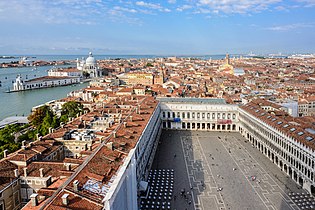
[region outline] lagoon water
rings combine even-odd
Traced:
[[[75,90],[86,87],[88,83],[69,86],[58,87],[42,89],[10,93],[5,92],[12,88],[13,82],[18,74],[20,74],[24,80],[31,79],[47,75],[47,71],[53,67],[51,66],[41,66],[43,67],[37,67],[36,71],[34,67],[12,68],[0,68],[0,121],[9,116],[22,115],[26,116],[30,114],[32,107],[42,104],[49,101],[66,97],[68,92]],[[28,55],[31,57],[36,57],[29,60],[43,60],[47,61],[70,60],[74,60],[77,58],[88,57],[83,55]],[[97,60],[102,59],[127,58],[125,59],[133,58],[137,59],[141,58],[145,58],[168,57],[166,56],[142,55],[96,55],[94,56]],[[213,55],[211,56],[183,56],[186,57],[194,57],[202,59],[223,59],[226,55]],[[14,61],[18,61],[19,58],[15,59],[0,59],[0,63]],[[68,66],[57,66],[60,67],[70,67]]]
[[[67,96],[70,91],[76,90],[87,86],[88,83],[74,85],[70,86],[66,86],[34,90],[18,92],[7,93],[5,92],[12,88],[12,83],[15,79],[18,74],[20,74],[24,80],[27,79],[31,79],[47,75],[47,71],[52,67],[47,66],[43,67],[37,67],[37,70],[33,70],[33,67],[15,68],[0,68],[0,79],[1,83],[0,92],[0,121],[9,116],[22,115],[26,116],[30,114],[31,108],[38,105],[55,99],[59,99]]]

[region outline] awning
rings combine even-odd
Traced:
[[[148,182],[144,181],[140,181],[140,191],[146,191],[148,186]]]

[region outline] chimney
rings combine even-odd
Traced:
[[[69,202],[68,198],[69,194],[64,194],[62,197],[62,201],[63,205],[66,205],[67,206]]]
[[[89,145],[89,150],[92,151],[92,145]]]
[[[133,119],[133,116],[130,116],[130,120],[132,123]]]
[[[4,158],[6,158],[8,154],[8,150],[4,150],[3,153]]]
[[[71,164],[66,164],[66,169],[67,171],[71,171]]]
[[[127,127],[127,122],[125,122],[123,123],[125,128]]]
[[[40,174],[40,177],[43,178],[44,176],[44,171],[43,173],[44,168],[40,168],[39,170]]]
[[[24,139],[22,142],[22,147],[20,148],[25,149],[26,147],[26,143],[25,145],[26,141]]]
[[[75,192],[78,192],[79,190],[79,181],[77,180],[76,179],[73,183],[73,187]]]
[[[118,138],[117,137],[116,131],[113,131],[113,134],[114,138]]]
[[[27,168],[25,168],[27,167],[23,168],[24,173],[24,177],[27,177]]]
[[[108,142],[106,145],[108,149],[113,150],[113,142]]]
[[[38,195],[39,194],[34,193],[30,196],[31,200],[31,205],[33,206],[37,206],[38,204],[38,197],[37,199]]]
[[[142,106],[138,105],[138,110],[137,108],[138,114],[142,114],[141,113],[140,109],[141,111],[141,107]]]
[[[39,135],[41,134],[37,133],[36,135],[36,139],[39,140]]]
[[[86,128],[86,121],[84,119],[83,124],[84,128]]]
[[[14,176],[17,177],[19,176],[19,172],[18,169],[15,169],[14,172]]]
[[[52,132],[52,127],[49,127],[49,134],[53,133]]]

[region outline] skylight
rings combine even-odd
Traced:
[[[276,119],[277,118],[273,118],[272,121],[275,121]]]
[[[286,128],[290,125],[286,124],[282,127]]]
[[[280,121],[276,123],[279,125],[282,124],[282,121]]]
[[[296,130],[296,128],[291,128],[290,131],[292,132]]]
[[[313,139],[314,138],[309,136],[307,137],[306,138],[307,141],[312,141]]]
[[[272,117],[270,115],[266,117],[268,118],[268,119]]]
[[[305,133],[303,132],[298,132],[298,135],[301,136]]]

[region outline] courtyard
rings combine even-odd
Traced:
[[[152,168],[152,170],[172,170],[174,177],[174,184],[172,190],[172,196],[165,208],[169,207],[176,210],[208,209],[212,210],[221,209],[232,209],[230,210],[247,209],[279,209],[283,210],[294,209],[312,209],[314,201],[303,189],[292,180],[266,157],[255,148],[243,137],[239,133],[219,132],[189,131],[177,131],[163,130]],[[295,199],[298,195],[306,199]]]

